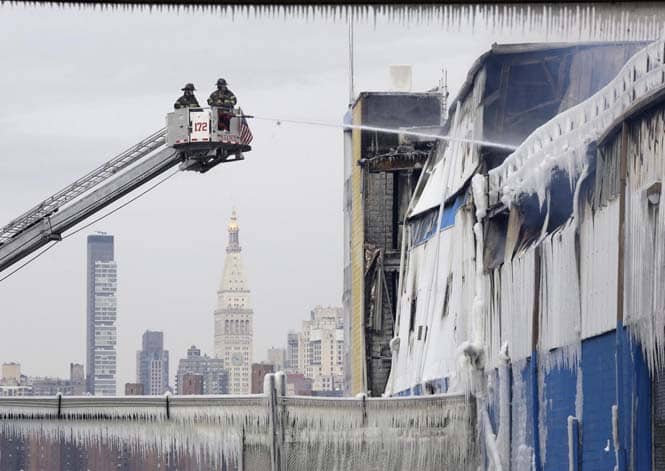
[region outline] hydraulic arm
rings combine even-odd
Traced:
[[[86,191],[75,183],[70,187],[70,192],[66,193],[59,199],[51,197],[5,227],[1,232],[0,259],[0,272],[51,241],[60,240],[64,232],[107,206],[117,199],[148,182],[179,163],[180,159],[177,151],[171,148],[164,148],[119,175],[108,170],[94,178],[103,183],[82,197],[72,200]],[[59,201],[67,201],[72,203],[55,203]],[[115,173],[121,168],[115,167]]]
[[[61,240],[64,232],[93,215],[119,198],[149,182],[156,177],[180,163],[180,169],[204,173],[220,163],[244,160],[243,153],[251,150],[252,135],[246,122],[246,117],[239,108],[228,114],[228,126],[219,125],[219,114],[216,108],[184,108],[167,114],[167,127],[152,134],[48,198],[0,229],[0,272],[50,242]]]

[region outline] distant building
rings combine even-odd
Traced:
[[[264,378],[266,374],[273,373],[275,370],[274,365],[267,363],[253,363],[251,369],[251,394],[259,394],[263,393],[263,388]]]
[[[344,395],[344,391],[340,389],[336,390],[312,390],[310,394],[314,397],[343,397]]]
[[[223,359],[219,358],[212,358],[207,355],[201,356],[201,350],[192,345],[187,352],[187,358],[179,360],[179,362],[176,380],[176,388],[177,394],[184,394],[183,389],[184,376],[188,374],[198,374],[202,376],[203,384],[203,394],[229,394],[229,387],[228,383],[229,379],[228,373],[224,367],[225,363]]]
[[[273,347],[268,349],[267,354],[267,363],[274,365],[275,371],[282,371],[286,369],[286,350],[283,348],[275,348]]]
[[[145,394],[144,385],[145,384],[139,383],[126,383],[125,386],[125,396],[138,396],[143,395]]]
[[[312,380],[312,390],[319,391],[335,391],[344,389],[344,325],[343,312],[342,308],[317,306],[311,313],[310,319],[302,322],[302,331],[299,336],[299,371]]]
[[[203,375],[199,374],[191,373],[187,373],[182,375],[181,382],[180,394],[185,395],[200,395],[204,394]]]
[[[21,381],[21,371],[20,364],[15,362],[11,362],[7,363],[3,363],[1,368],[2,376],[1,380],[2,384],[7,385],[18,385]]]
[[[299,372],[299,337],[298,333],[294,331],[290,331],[287,336],[287,346],[285,364],[286,370],[291,373],[295,373]]]
[[[312,380],[306,377],[301,373],[287,373],[286,383],[287,395],[292,396],[294,395],[299,396],[310,396],[312,393]]]
[[[86,389],[84,366],[83,364],[75,363],[70,363],[70,381],[71,385],[72,395],[78,396],[85,395]]]
[[[86,358],[87,372],[86,386],[89,393],[96,395],[116,395],[116,371],[117,355],[116,351],[117,335],[116,325],[117,311],[117,267],[114,258],[114,236],[103,234],[88,235],[87,242],[87,306],[86,310],[87,338]]]
[[[55,377],[27,377],[24,375],[20,375],[21,380],[18,385],[29,387],[31,391],[25,390],[22,391],[22,395],[42,396],[53,396],[60,394],[67,396],[77,395],[78,396],[85,395],[85,381],[83,365],[75,363],[70,363],[70,377],[66,379]]]
[[[71,381],[62,378],[46,377],[32,377],[27,380],[29,385],[32,387],[32,396],[54,396],[59,393],[66,396],[74,395],[73,394]]]
[[[239,241],[239,227],[234,209],[228,228],[228,243],[224,265],[224,270],[220,287],[218,291],[218,304],[214,314],[215,322],[215,356],[223,360],[229,375],[229,392],[233,394],[248,394],[250,390],[250,366],[252,362],[253,336],[253,311],[251,307],[249,287],[243,266]]]
[[[142,340],[142,350],[137,352],[136,369],[137,367],[136,382],[143,384],[144,395],[160,395],[168,390],[169,366],[169,352],[163,349],[163,332],[159,331],[151,331],[147,330],[143,335]]]
[[[0,397],[11,397],[28,396],[32,396],[32,386],[26,385],[0,385]]]
[[[70,379],[72,382],[85,381],[84,366],[83,364],[75,363],[70,363]]]

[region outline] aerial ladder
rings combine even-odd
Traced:
[[[189,108],[180,108],[167,114],[165,127],[147,137],[41,202],[0,229],[0,273],[50,242],[62,240],[64,233],[125,195],[153,180],[178,164],[179,169],[204,173],[220,163],[244,160],[244,153],[251,150],[252,135],[242,110],[238,107],[229,114],[217,108]]]

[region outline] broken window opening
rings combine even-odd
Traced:
[[[415,323],[417,304],[417,297],[414,297],[411,301],[410,311],[409,332],[413,332],[415,328]]]

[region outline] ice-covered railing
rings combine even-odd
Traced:
[[[231,425],[239,423],[256,423],[258,428],[268,423],[268,413],[265,395],[228,396],[134,396],[112,397],[77,396],[35,397],[0,397],[0,419],[11,419],[15,418],[28,419],[113,420],[159,421],[164,420],[223,423]]]
[[[48,397],[0,398],[0,433],[20,439],[39,437],[52,442],[72,443],[82,448],[123,444],[135,450],[153,450],[165,454],[173,452],[202,457],[198,462],[213,463],[224,462],[233,469],[324,470],[368,469],[399,470],[471,469],[477,461],[474,402],[465,396],[441,395],[404,398],[320,398],[283,395],[283,385],[281,395],[274,388],[265,395],[233,396],[204,396]]]
[[[287,427],[284,443],[286,470],[334,469],[473,469],[476,462],[475,419],[473,405],[466,396],[450,395],[428,396],[404,398],[363,398],[327,399],[284,397],[278,403],[285,408],[284,418]],[[330,462],[337,465],[333,468],[329,467]]]
[[[490,205],[500,201],[509,206],[522,194],[537,194],[542,205],[551,173],[556,167],[565,170],[572,182],[578,177],[587,163],[586,149],[589,143],[601,136],[627,110],[665,88],[665,40],[659,40],[639,51],[627,62],[612,81],[588,99],[561,113],[531,133],[523,143],[498,167],[489,172],[489,193]]]

